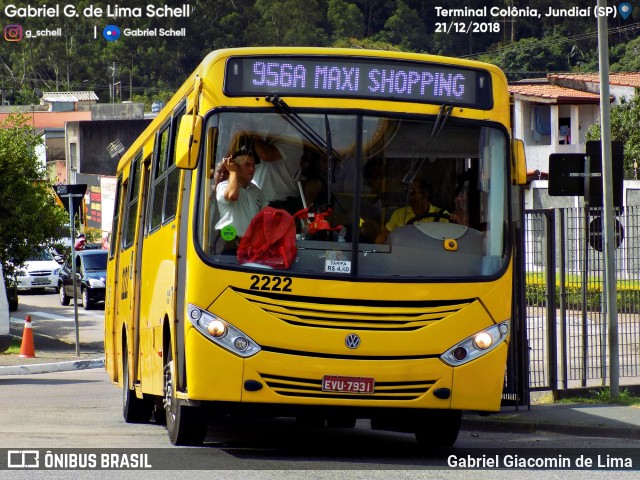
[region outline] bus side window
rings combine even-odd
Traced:
[[[170,125],[167,124],[156,136],[156,142],[154,150],[154,160],[152,194],[151,222],[150,229],[152,231],[159,227],[163,220],[162,216],[165,193],[166,193],[166,170],[167,166],[166,162],[167,158],[169,145]]]
[[[154,160],[152,194],[151,227],[152,231],[175,217],[179,192],[179,184],[181,171],[175,167],[175,147],[177,139],[177,132],[180,119],[185,112],[185,108],[181,108],[171,119],[156,136],[156,144],[154,150]]]
[[[122,177],[121,174],[118,178],[116,189],[116,195],[114,213],[112,223],[112,228],[110,236],[109,253],[110,257],[114,257],[119,239],[119,220],[122,213],[122,202],[125,197],[124,192],[124,187],[122,183]]]
[[[167,161],[168,165],[167,170],[167,182],[166,197],[163,214],[163,222],[175,217],[177,207],[179,192],[180,170],[175,167],[175,153],[177,138],[177,133],[181,117],[185,114],[185,109],[181,109],[172,119],[170,152],[169,150]]]
[[[124,216],[124,228],[122,234],[122,248],[128,248],[133,244],[135,237],[135,233],[137,222],[138,196],[140,185],[140,166],[142,163],[142,152],[140,152],[131,164],[131,169],[128,181],[127,198],[126,197]]]

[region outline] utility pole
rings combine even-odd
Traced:
[[[76,258],[75,243],[75,214],[80,211],[82,199],[86,192],[87,184],[72,184],[68,185],[57,185],[54,187],[56,194],[60,199],[69,213],[71,251],[72,279],[74,306],[75,334],[76,346],[76,356],[80,357],[79,324],[77,298]]]
[[[110,93],[111,103],[115,103],[116,92],[115,91],[117,66],[117,62],[112,62],[112,64],[108,67],[107,68],[111,70],[111,79],[109,89],[110,87]]]
[[[132,53],[131,58],[130,74],[129,91],[130,95],[129,96],[129,100],[131,101],[133,100],[132,95],[133,84],[132,80],[133,64],[133,55]]]
[[[608,33],[607,16],[597,16],[598,34],[600,97],[602,177],[603,189],[603,228],[605,271],[605,303],[609,345],[610,393],[611,398],[617,398],[619,394],[619,358],[617,304],[617,288],[615,272],[615,250],[616,246],[614,236],[613,178],[612,167],[609,74],[608,39]],[[597,4],[599,11],[604,11],[607,4],[606,0],[598,0]]]

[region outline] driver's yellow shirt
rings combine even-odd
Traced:
[[[404,226],[409,220],[416,216],[411,206],[407,206],[396,209],[392,214],[391,217],[385,226],[389,232],[400,226]],[[431,204],[427,213],[436,213],[449,214],[444,210]],[[417,223],[431,222],[436,221],[449,221],[438,217],[429,217],[419,220]]]

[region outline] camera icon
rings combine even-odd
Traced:
[[[11,42],[17,42],[22,40],[23,34],[23,30],[21,25],[6,25],[4,28],[4,40]]]

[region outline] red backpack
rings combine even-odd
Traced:
[[[295,260],[297,252],[295,219],[285,210],[266,207],[255,215],[240,242],[237,253],[238,262],[242,264],[247,263],[255,263],[265,265],[277,269],[289,269]]]

